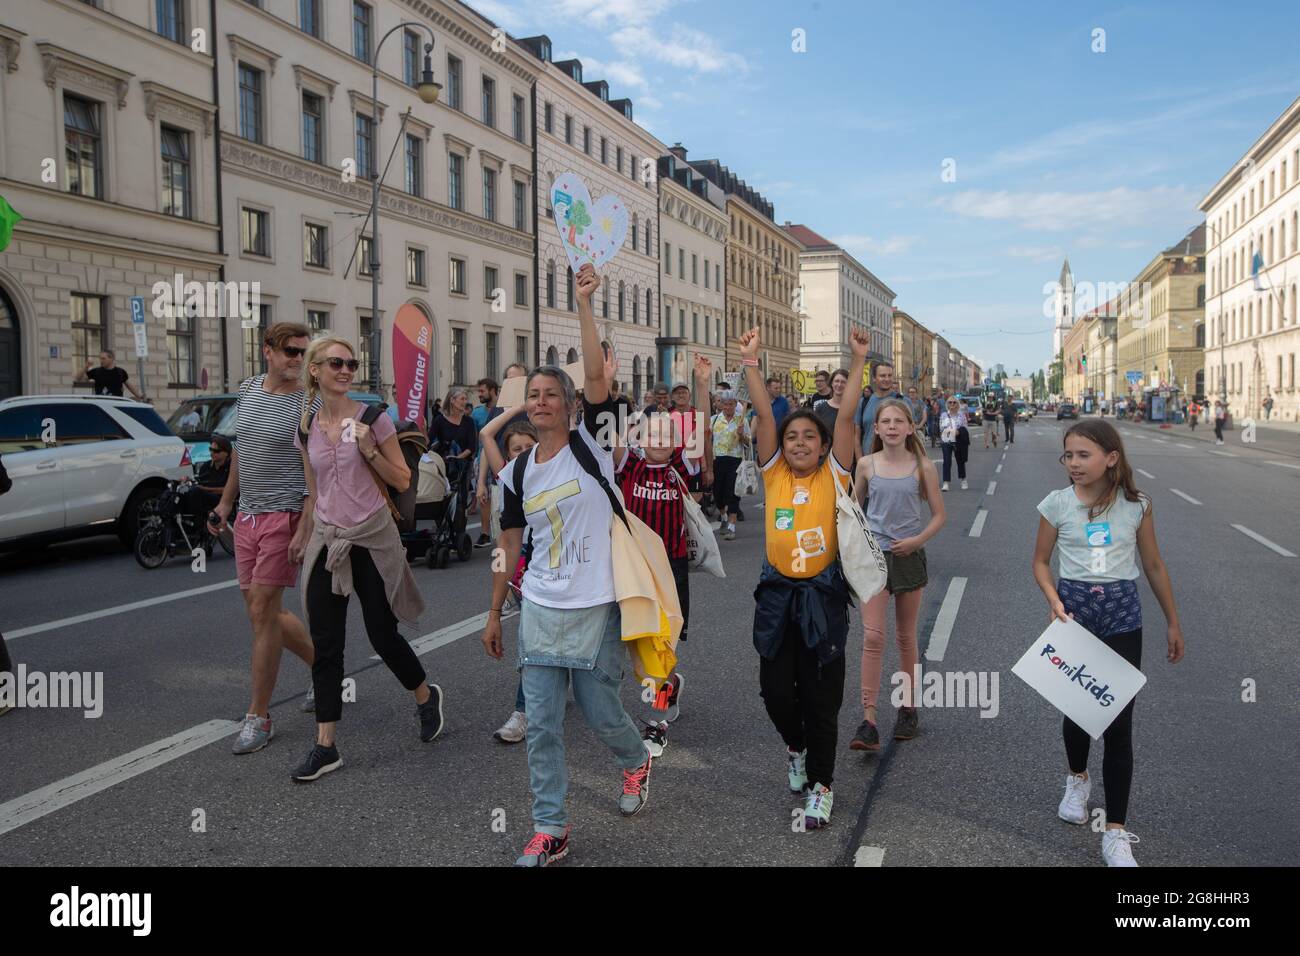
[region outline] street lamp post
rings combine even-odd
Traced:
[[[424,46],[423,68],[414,89],[425,104],[435,104],[442,86],[435,82],[431,64],[431,55],[436,37],[428,25],[412,21],[403,21],[387,31],[376,46],[372,59],[372,108],[375,132],[373,137],[370,175],[372,182],[372,203],[370,212],[371,234],[369,261],[371,272],[372,295],[371,340],[369,374],[372,387],[378,392],[381,387],[381,366],[382,326],[379,307],[380,262],[379,257],[379,217],[380,175],[378,164],[381,121],[378,106],[378,63],[379,51],[389,36],[401,29],[411,27],[421,29],[428,33],[430,40]]]

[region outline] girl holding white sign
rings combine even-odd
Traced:
[[[1082,420],[1066,430],[1062,460],[1071,484],[1048,495],[1039,503],[1040,521],[1033,563],[1034,577],[1048,602],[1052,619],[1074,620],[1140,670],[1142,629],[1137,556],[1168,621],[1167,660],[1175,664],[1183,658],[1184,644],[1170,579],[1156,540],[1151,499],[1136,488],[1119,432],[1103,420]],[[1137,866],[1130,845],[1139,839],[1125,829],[1133,769],[1131,734],[1134,699],[1118,714],[1104,733],[1103,775],[1106,782],[1106,824],[1102,844],[1102,857],[1108,866]],[[1058,815],[1069,823],[1088,823],[1087,800],[1092,786],[1087,770],[1090,736],[1066,717],[1063,732],[1069,771]],[[1060,580],[1053,580],[1051,560],[1056,555]]]

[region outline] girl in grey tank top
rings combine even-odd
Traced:
[[[882,550],[890,551],[895,540],[920,534],[926,523],[922,518],[920,492],[915,468],[912,473],[900,478],[890,478],[874,473],[869,478],[866,516],[871,530]]]

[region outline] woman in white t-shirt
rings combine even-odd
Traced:
[[[1062,459],[1071,484],[1046,496],[1037,506],[1041,515],[1033,562],[1034,577],[1048,602],[1050,620],[1074,620],[1140,670],[1142,633],[1140,596],[1135,582],[1139,576],[1138,557],[1168,622],[1167,660],[1174,664],[1183,658],[1184,643],[1170,580],[1156,540],[1150,497],[1137,490],[1118,431],[1108,421],[1084,420],[1066,430]],[[1102,854],[1107,866],[1136,866],[1129,844],[1138,840],[1125,829],[1133,769],[1131,733],[1134,698],[1104,731],[1103,775],[1106,783],[1106,828],[1103,835]],[[1069,771],[1057,816],[1079,825],[1089,822],[1087,803],[1091,785],[1087,770],[1090,736],[1067,717],[1062,727]],[[1054,554],[1058,560],[1059,581],[1054,581],[1050,564]]]
[[[625,817],[639,812],[648,797],[649,751],[618,697],[625,656],[613,578],[610,539],[613,511],[606,488],[615,482],[612,452],[596,438],[616,434],[616,406],[609,396],[604,355],[591,306],[591,296],[602,282],[590,265],[584,265],[575,277],[584,369],[583,396],[579,401],[573,380],[560,368],[544,365],[527,376],[525,406],[539,443],[499,473],[504,499],[500,542],[505,560],[496,562],[491,606],[482,640],[490,657],[503,657],[501,612],[511,574],[519,561],[525,526],[532,534],[532,554],[523,578],[519,633],[519,659],[528,721],[526,734],[535,832],[515,865],[528,867],[545,866],[569,853],[569,827],[564,807],[567,788],[563,727],[568,684],[589,725],[611,750],[623,771],[619,807]],[[573,415],[581,414],[580,424],[571,431]]]

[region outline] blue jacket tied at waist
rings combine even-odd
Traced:
[[[834,661],[844,653],[848,628],[848,607],[852,598],[838,559],[813,578],[790,579],[765,561],[754,596],[756,603],[753,640],[755,648],[764,659],[771,660],[776,657],[788,630],[792,627],[798,631],[807,647],[816,651],[821,665]]]

